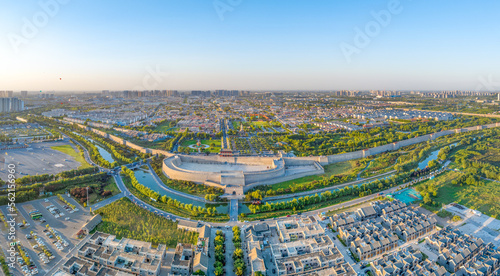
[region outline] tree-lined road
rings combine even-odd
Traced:
[[[317,193],[321,193],[327,191],[339,189],[343,188],[347,186],[350,186],[376,179],[382,179],[396,172],[396,170],[394,170],[375,176],[358,180],[337,185],[318,189],[314,190],[306,191],[297,193],[281,195],[279,196],[266,197],[262,200],[266,201],[270,201],[289,198],[309,195],[313,195]]]

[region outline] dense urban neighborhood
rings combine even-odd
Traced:
[[[460,91],[334,91],[272,92],[228,90],[202,91],[153,90],[143,91],[104,91],[99,92],[50,94],[46,93],[1,91],[0,95],[23,102],[18,109],[2,113],[0,119],[0,185],[0,232],[2,274],[9,275],[308,275],[314,276],[361,275],[500,275],[500,221],[496,219],[500,213],[500,164],[498,160],[500,145],[500,120],[498,94]],[[485,103],[493,112],[485,113],[482,108]],[[448,109],[449,104],[458,106],[453,112]]]

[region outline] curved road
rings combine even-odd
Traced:
[[[148,161],[147,166],[148,166],[150,171],[158,185],[160,187],[166,191],[173,194],[189,199],[211,204],[220,204],[221,202],[206,201],[205,198],[187,194],[173,189],[165,185],[158,175],[156,173]]]
[[[127,190],[118,172],[114,172],[108,169],[104,168],[98,166],[99,168],[112,174],[122,194],[120,194],[94,205],[94,208],[100,208],[124,196],[128,198],[137,205],[164,217],[172,219],[178,219],[191,220],[189,219],[177,216],[154,207],[136,197]],[[353,185],[392,174],[396,171],[394,170],[380,175],[343,184],[332,187],[328,187],[311,191],[303,192],[299,193],[266,198],[266,200],[280,199],[294,197],[321,192],[329,190],[341,188],[349,185]],[[317,214],[325,210],[329,210],[346,207],[359,204],[373,199],[379,195],[377,194],[368,196],[341,203],[320,209],[308,212],[305,213],[310,214]],[[206,200],[199,197],[185,194],[167,187],[165,185],[159,185],[165,190],[180,196],[196,200],[201,200],[208,203]],[[432,173],[427,176],[414,181],[402,184],[384,191],[385,193],[394,191],[397,189],[424,179],[429,177],[434,174]],[[226,223],[207,223],[205,224],[216,226],[229,226],[241,224],[241,222],[235,220],[231,220]],[[76,141],[75,142],[84,148],[84,154],[87,160],[91,164],[95,164],[90,158],[89,154],[86,148]],[[161,184],[162,182],[158,175],[154,171],[148,162],[147,164],[157,182]],[[448,165],[446,164],[440,172]]]
[[[346,186],[350,186],[358,184],[375,179],[381,179],[395,172],[395,170],[393,170],[388,172],[375,176],[341,184],[329,187],[322,188],[314,190],[306,191],[298,193],[289,194],[277,196],[267,197],[264,198],[263,201],[269,201],[282,199],[310,195],[323,192],[325,191],[334,190],[342,188]]]
[[[129,192],[118,173],[113,173],[113,176],[117,184],[123,195],[130,199],[134,203],[138,206],[159,215],[169,219],[176,220],[181,219],[191,221],[196,221],[191,219],[178,216],[159,209],[141,200]],[[357,198],[353,200],[340,203],[312,211],[304,212],[303,215],[316,215],[322,212],[330,211],[342,208],[358,205],[372,200],[379,196],[379,193],[373,194],[363,197]],[[440,170],[432,172],[415,180],[393,187],[382,192],[384,194],[396,192],[397,190],[424,180],[441,173],[447,169],[448,161]],[[227,222],[220,223],[197,221],[214,227],[231,227],[235,225],[256,224],[262,222],[258,220],[247,222],[249,221],[242,222],[235,220],[231,220]],[[276,218],[270,218],[263,221],[270,222],[276,220]]]

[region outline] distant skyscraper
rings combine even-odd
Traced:
[[[163,90],[163,96],[171,97],[175,97],[179,96],[179,94],[177,90]]]
[[[0,97],[5,98],[14,96],[13,95],[13,91],[0,91]]]
[[[204,91],[195,90],[191,91],[191,93],[192,96],[197,96],[210,97],[211,95],[211,91]]]
[[[24,102],[22,101],[17,98],[7,97],[3,97],[5,98],[0,98],[0,113],[9,112],[15,112],[24,110]]]
[[[21,96],[22,98],[26,98],[28,95],[28,91],[21,91]]]

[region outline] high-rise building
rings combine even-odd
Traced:
[[[179,96],[179,94],[177,90],[163,90],[162,92],[163,96],[171,97],[175,97]]]
[[[28,95],[28,91],[21,91],[21,96],[22,98],[26,98]]]
[[[7,97],[3,97],[5,98],[0,98],[0,113],[2,113],[15,112],[24,110],[24,101],[20,100],[17,98]]]
[[[0,91],[0,97],[5,98],[9,98],[13,97],[13,91]]]
[[[194,96],[210,97],[211,95],[211,91],[207,91],[193,90],[192,92],[191,90],[191,95]]]

